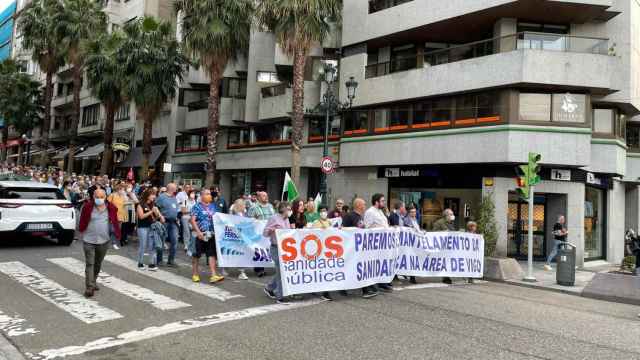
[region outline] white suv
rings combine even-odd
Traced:
[[[67,200],[59,189],[52,185],[31,181],[0,181],[0,239],[6,238],[6,234],[27,233],[34,235],[49,235],[58,239],[58,244],[68,246],[73,242],[76,223],[76,214],[73,205]]]

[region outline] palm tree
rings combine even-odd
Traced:
[[[40,70],[46,74],[44,97],[44,113],[42,125],[40,130],[41,134],[40,141],[42,149],[48,149],[49,143],[49,134],[51,122],[51,103],[53,95],[53,77],[64,64],[63,52],[55,29],[57,25],[56,16],[61,10],[61,6],[58,0],[33,0],[20,14],[18,18],[18,28],[22,36],[22,46],[31,51],[33,60],[38,63]],[[43,167],[48,165],[48,153],[44,151],[40,161]]]
[[[308,54],[313,45],[319,45],[329,36],[331,29],[331,23],[340,20],[342,5],[342,0],[262,0],[259,4],[257,10],[257,16],[259,23],[274,32],[278,42],[286,54],[293,58],[292,105],[292,167],[291,172],[293,183],[299,183],[300,177],[300,154],[303,140],[304,118],[304,71]]]
[[[125,102],[124,96],[123,69],[117,58],[117,52],[123,39],[120,32],[115,32],[103,36],[88,45],[88,55],[85,64],[85,69],[89,87],[93,96],[102,102],[105,108],[104,145],[104,149],[100,172],[101,175],[110,174],[112,169],[113,155],[112,143],[115,118],[115,113]]]
[[[74,170],[74,162],[72,158],[78,142],[77,136],[80,114],[80,95],[85,62],[87,54],[87,47],[88,43],[105,33],[107,29],[107,16],[102,10],[102,3],[94,0],[62,0],[62,10],[55,17],[57,24],[55,29],[57,36],[61,39],[61,43],[65,50],[66,59],[72,66],[73,96],[72,119],[71,123],[69,149],[70,158],[67,167],[67,172],[71,174]]]
[[[216,164],[217,142],[219,128],[220,98],[220,86],[224,71],[229,61],[234,60],[248,48],[254,7],[252,0],[178,0],[175,5],[176,9],[182,16],[182,39],[185,52],[194,59],[194,62],[203,67],[210,81],[208,112],[207,149],[207,174],[205,184],[211,187],[216,180]]]
[[[152,131],[152,123],[159,115],[164,105],[175,97],[178,82],[182,80],[184,71],[189,63],[188,59],[181,51],[180,46],[174,35],[174,31],[171,24],[167,22],[159,22],[151,17],[145,17],[127,24],[123,29],[125,36],[117,52],[117,61],[123,65],[123,80],[125,84],[125,95],[135,102],[138,114],[142,117],[144,122],[143,133],[143,162],[141,172],[143,178],[148,177],[149,159],[151,153]]]
[[[40,82],[33,79],[30,75],[20,72],[16,63],[12,60],[5,60],[0,65],[0,115],[4,120],[4,125],[2,131],[3,142],[6,144],[9,133],[9,127],[12,126],[20,134],[26,133],[34,127],[40,122],[40,117],[43,110],[42,105],[41,86]],[[6,147],[2,152],[2,161],[6,160]]]

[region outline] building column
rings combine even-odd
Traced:
[[[482,191],[483,196],[491,195],[493,199],[495,207],[495,211],[494,216],[498,233],[498,237],[496,245],[495,256],[500,257],[507,257],[508,251],[508,223],[508,198],[510,189],[514,184],[514,180],[509,178],[483,178]],[[488,185],[493,182],[492,186]]]
[[[640,186],[636,185],[629,185],[626,189],[625,212],[625,225],[624,229],[633,229],[637,231],[640,226],[640,213],[639,209],[640,203]]]
[[[617,264],[621,263],[624,257],[625,207],[625,184],[617,179],[612,179],[613,183],[613,189],[607,191],[607,204],[606,255],[606,260],[610,263]]]
[[[494,25],[494,38],[500,38],[495,40],[494,48],[496,53],[501,52],[506,52],[511,51],[515,49],[517,44],[517,40],[515,36],[512,37],[508,35],[515,35],[517,31],[517,19],[513,18],[500,18]]]

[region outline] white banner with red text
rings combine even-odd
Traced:
[[[410,228],[364,229],[341,229],[332,228],[324,230],[311,229],[297,230],[277,230],[281,276],[284,296],[315,292],[357,289],[379,283],[390,283],[396,275],[427,277],[464,277],[479,278],[483,276],[484,242],[483,235],[460,232],[419,232]]]

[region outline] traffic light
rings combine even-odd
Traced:
[[[535,186],[541,182],[540,176],[538,174],[540,170],[540,166],[538,163],[541,159],[541,155],[536,153],[529,153],[528,158],[528,165],[521,165],[516,168],[516,171],[518,175],[517,182],[517,191],[520,197],[524,199],[529,199],[530,186]]]

